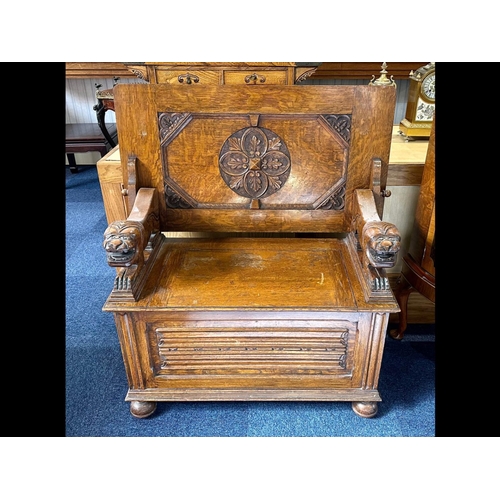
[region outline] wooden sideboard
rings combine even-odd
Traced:
[[[311,76],[315,71],[318,63],[302,65],[294,62],[152,62],[98,63],[94,62],[82,63],[66,62],[66,78],[131,78],[135,77],[150,83],[238,84],[293,84]],[[378,64],[375,73],[380,72],[380,64]]]
[[[143,73],[148,66],[173,64],[178,65],[183,63],[135,63],[111,62],[66,62],[66,78],[111,78],[115,77],[128,78],[139,77],[136,71]],[[380,63],[368,62],[323,62],[319,63],[274,63],[278,64],[292,64],[298,67],[302,64],[306,67],[313,66],[317,68],[307,79],[370,79],[380,71]],[[428,62],[389,62],[388,66],[390,74],[396,79],[408,79],[410,71],[414,70]],[[229,63],[184,63],[186,65],[201,64],[222,64],[226,65]],[[247,63],[251,65],[260,63]]]
[[[147,63],[124,63],[131,72],[141,79],[150,83],[189,84],[217,84],[221,85],[228,84],[268,84],[291,85],[303,80],[312,75],[317,68],[313,66],[301,66],[293,62],[160,62],[151,62]]]

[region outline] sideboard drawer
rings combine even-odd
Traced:
[[[283,85],[288,84],[288,75],[286,71],[280,70],[262,70],[250,68],[242,70],[209,70],[193,68],[187,68],[183,69],[156,69],[156,79],[158,83],[183,84],[209,84],[213,85],[224,84],[279,84]]]
[[[286,71],[276,70],[278,71],[267,71],[247,69],[248,70],[224,70],[224,84],[279,84],[283,85],[287,84],[287,75]]]
[[[182,84],[201,84],[206,84],[217,85],[220,83],[221,75],[219,71],[209,70],[200,70],[195,68],[194,70],[188,69],[167,70],[159,69],[156,72],[157,83]]]

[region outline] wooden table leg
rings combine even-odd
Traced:
[[[110,135],[107,129],[105,122],[105,114],[107,110],[102,101],[100,100],[93,108],[96,112],[97,122],[103,134],[112,149],[116,144]]]
[[[77,167],[74,153],[65,153],[67,154],[68,162],[70,167],[70,171],[73,173],[78,173],[78,167]]]
[[[400,340],[404,337],[404,333],[407,327],[407,313],[408,299],[411,292],[415,290],[411,284],[407,281],[402,273],[398,279],[398,286],[395,292],[395,297],[399,305],[401,310],[399,314],[399,324],[397,328],[389,331],[389,335],[396,340]]]

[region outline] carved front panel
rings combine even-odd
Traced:
[[[292,328],[284,326],[258,325],[254,326],[236,325],[229,327],[194,324],[183,327],[168,326],[155,328],[151,325],[150,330],[150,341],[153,345],[154,357],[154,375],[162,377],[192,377],[212,375],[231,376],[261,375],[265,377],[282,375],[313,376],[338,376],[349,379],[352,375],[354,342],[356,335],[356,324],[339,321],[337,325],[318,324],[308,328]]]
[[[164,177],[164,187],[166,206],[173,209],[182,208],[225,209],[324,210],[342,211],[344,207],[347,164],[350,139],[350,115],[268,115],[171,113],[158,114],[159,133]]]

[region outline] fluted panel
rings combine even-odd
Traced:
[[[340,372],[349,373],[352,367],[352,361],[349,357],[349,345],[354,340],[355,326],[346,322],[343,326],[326,328],[320,327],[304,329],[274,328],[272,332],[265,328],[249,327],[232,328],[228,330],[220,330],[216,328],[200,327],[187,331],[181,328],[171,329],[160,328],[156,329],[158,353],[153,356],[156,360],[156,370],[158,375],[205,375],[209,373],[224,375],[252,374],[271,375],[289,374],[304,375],[334,374]]]

